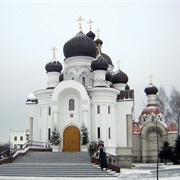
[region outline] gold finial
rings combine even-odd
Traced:
[[[119,59],[117,62],[118,66],[118,70],[120,70],[120,65],[121,61]]]
[[[99,39],[99,33],[101,32],[98,27],[97,31],[95,31],[97,34],[97,39]]]
[[[50,51],[53,51],[53,59],[56,59],[55,54],[56,49],[57,50],[54,46],[53,49]]]
[[[102,55],[101,54],[101,44],[98,44],[97,47],[98,52],[98,56]]]
[[[150,80],[150,83],[152,83],[152,80],[153,76],[151,75],[149,76]]]
[[[79,17],[76,21],[79,21],[79,29],[82,30],[82,24],[81,24],[84,19],[80,16]]]
[[[95,23],[90,19],[87,23],[89,24],[90,30],[91,32],[92,30],[92,23]]]

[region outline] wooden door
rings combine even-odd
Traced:
[[[69,152],[80,151],[80,133],[79,129],[73,126],[69,126],[71,127],[67,127],[64,132],[63,139],[63,151]]]

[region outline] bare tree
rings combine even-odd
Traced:
[[[180,92],[174,87],[173,86],[171,91],[169,104],[171,112],[173,119],[174,120],[178,123],[180,116]]]
[[[169,105],[169,99],[164,88],[161,86],[160,87],[158,91],[158,93],[156,97],[156,101],[159,107],[164,113],[164,117],[166,121],[167,123],[167,121],[171,121],[171,118],[172,116],[170,112]]]

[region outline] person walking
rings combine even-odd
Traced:
[[[106,153],[104,152],[102,148],[100,150],[99,158],[101,170],[103,170],[105,167],[106,171],[108,169],[108,165],[106,157]]]

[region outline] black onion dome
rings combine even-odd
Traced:
[[[108,68],[108,62],[101,56],[99,56],[98,59],[97,59],[93,61],[92,60],[91,67],[91,68],[93,71],[98,70],[105,70],[105,72]]]
[[[103,41],[99,39],[98,39],[96,40],[95,41],[95,42],[98,46],[98,44],[102,45],[103,43]]]
[[[78,34],[77,34],[72,38],[64,44],[63,51],[65,58],[67,58],[77,56],[89,56],[95,58],[97,54],[96,47],[96,45],[94,41],[83,33],[81,30]]]
[[[47,63],[45,67],[45,68],[48,74],[49,71],[50,72],[61,72],[62,68],[62,64],[58,61],[53,61],[48,63]]]
[[[95,36],[95,34],[91,31],[90,31],[85,35],[87,36],[93,40],[94,40]]]
[[[105,53],[101,53],[102,56],[107,60],[108,64],[112,65],[113,66],[111,58],[106,54]]]
[[[108,70],[106,73],[106,81],[111,81],[112,79],[112,75]]]
[[[28,99],[26,100],[26,104],[38,104],[37,96],[36,98],[33,93],[32,93],[28,95]]]
[[[116,73],[115,71],[115,73],[112,77],[112,83],[114,84],[118,83],[122,83],[126,84],[128,81],[128,77],[124,72],[119,69]]]
[[[158,88],[151,83],[145,88],[144,93],[145,91],[146,95],[155,94],[158,92]]]
[[[125,90],[130,90],[130,88],[128,84],[127,84],[125,88]]]

